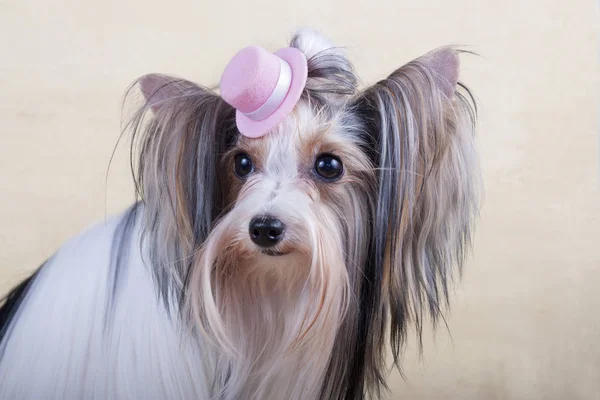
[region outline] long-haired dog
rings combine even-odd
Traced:
[[[420,333],[426,317],[436,321],[446,307],[453,270],[460,268],[470,243],[474,219],[478,213],[480,180],[474,139],[475,107],[471,94],[458,80],[458,52],[451,48],[439,48],[397,69],[387,78],[361,91],[352,66],[342,51],[311,30],[302,30],[293,37],[289,47],[273,54],[255,46],[241,51],[225,69],[219,93],[191,82],[162,75],[145,75],[130,90],[141,88],[145,101],[130,121],[136,186],[140,201],[123,213],[70,240],[32,275],[9,293],[0,311],[0,399],[360,399],[381,397],[387,373],[386,352],[389,344],[397,366],[410,324]]]

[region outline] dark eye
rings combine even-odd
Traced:
[[[241,153],[236,155],[234,161],[234,171],[236,175],[240,178],[244,178],[253,172],[254,169],[251,158],[245,153]]]
[[[317,157],[314,168],[316,173],[321,177],[327,180],[335,180],[339,178],[342,174],[343,170],[342,162],[336,157],[332,155],[328,154],[322,154]]]

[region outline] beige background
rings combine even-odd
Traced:
[[[599,89],[597,5],[591,1],[538,0],[518,1],[411,1],[305,0],[301,2],[269,1],[52,1],[0,0],[0,292],[5,290],[55,251],[64,240],[105,215],[105,202],[109,213],[119,210],[133,199],[125,147],[121,145],[105,187],[106,165],[119,133],[120,100],[125,87],[138,76],[148,72],[164,72],[182,76],[207,84],[215,84],[229,57],[241,47],[256,43],[273,49],[284,45],[296,26],[313,26],[347,48],[366,84],[374,81],[404,62],[442,44],[463,44],[483,55],[464,59],[463,77],[477,95],[481,105],[480,146],[486,186],[486,197],[471,260],[453,298],[453,310],[448,320],[451,335],[441,328],[435,338],[427,332],[423,357],[420,361],[413,345],[408,347],[405,365],[407,382],[394,373],[391,383],[393,399],[600,399],[600,203],[598,151]]]

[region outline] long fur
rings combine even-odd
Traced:
[[[31,278],[12,290],[0,311],[0,398],[76,398],[345,399],[381,398],[388,372],[384,352],[389,342],[398,368],[410,323],[420,333],[427,314],[435,324],[446,307],[454,269],[461,270],[479,205],[480,182],[475,145],[475,110],[472,94],[458,80],[458,52],[451,48],[440,48],[394,71],[389,77],[363,90],[344,52],[313,31],[304,30],[295,35],[290,45],[306,53],[310,75],[302,98],[292,113],[265,138],[248,140],[237,133],[234,111],[216,92],[182,79],[153,74],[141,78],[128,93],[133,98],[139,86],[146,99],[126,125],[132,136],[131,150],[138,202],[127,211],[71,240]],[[264,255],[248,238],[248,223],[254,216],[275,215],[286,223],[286,236],[276,247],[285,256]],[[331,153],[343,161],[344,173],[338,182],[325,182],[311,170],[316,156]],[[243,181],[234,175],[231,165],[240,151],[252,156],[256,171]]]

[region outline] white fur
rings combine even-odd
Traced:
[[[264,161],[265,170],[255,173],[254,182],[241,191],[234,208],[214,228],[206,242],[191,276],[190,295],[197,332],[181,322],[179,304],[171,303],[169,316],[147,263],[147,247],[139,246],[145,214],[141,208],[128,242],[128,258],[120,266],[116,295],[112,298],[114,265],[111,261],[113,238],[124,215],[114,217],[72,239],[39,271],[0,349],[0,399],[89,399],[209,399],[216,395],[212,386],[216,382],[218,399],[301,399],[318,397],[338,330],[347,308],[349,283],[335,216],[299,176],[299,172],[310,166],[302,165],[297,155],[303,148],[303,142],[311,133],[325,128],[307,106],[300,106],[271,137]],[[276,215],[287,224],[286,244],[294,247],[294,253],[279,257],[263,256],[249,238],[247,229],[250,218],[267,213]],[[215,260],[236,242],[247,257],[231,260],[235,264],[216,266],[227,275],[232,269],[237,278],[211,285]]]
[[[310,28],[303,28],[296,31],[296,36],[298,39],[298,48],[306,55],[307,59],[313,58],[316,54],[325,50],[335,48],[334,43],[316,31]]]
[[[111,241],[121,215],[98,225],[71,240],[42,268],[16,318],[12,330],[0,349],[5,352],[0,365],[0,399],[172,399],[208,398],[202,361],[207,359],[208,355],[202,355],[200,349],[181,336],[175,322],[168,317],[164,306],[160,303],[150,274],[142,262],[137,240],[131,240],[130,258],[120,279],[121,290],[117,295],[113,312],[107,310]],[[107,311],[112,325],[105,328],[103,320]],[[140,234],[137,226],[134,233]]]

